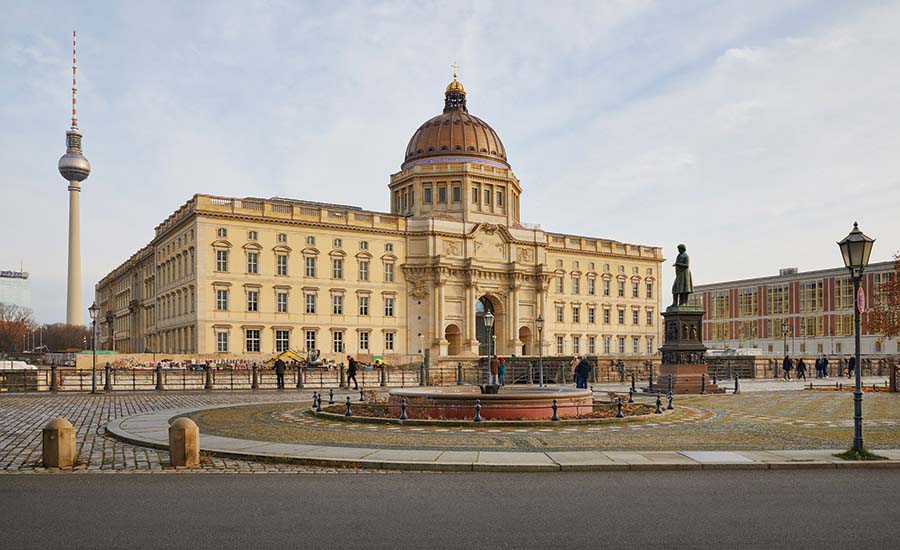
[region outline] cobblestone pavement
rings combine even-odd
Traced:
[[[678,397],[673,414],[625,423],[520,427],[466,425],[456,426],[436,426],[352,423],[311,416],[306,409],[295,404],[277,404],[199,411],[190,415],[200,426],[203,434],[286,443],[355,447],[519,451],[606,450],[666,451],[671,450],[794,450],[843,448],[852,440],[852,396],[848,393],[808,391],[783,391],[727,395]],[[864,399],[866,446],[875,449],[900,447],[900,394],[870,393]]]
[[[14,394],[0,395],[0,472],[40,472],[42,427],[52,418],[63,417],[70,421],[76,429],[76,442],[78,450],[77,472],[177,472],[168,465],[168,452],[125,444],[105,435],[103,426],[112,419],[162,409],[223,404],[237,404],[262,401],[299,403],[311,401],[311,391],[295,392],[288,390],[283,393],[271,391],[259,392],[211,393],[199,392],[177,393],[123,393],[91,395],[87,394]],[[308,473],[347,473],[355,470],[322,468],[298,465],[258,462],[203,456],[200,472],[285,472]]]

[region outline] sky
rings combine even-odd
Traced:
[[[270,1],[43,2],[34,0],[6,5],[0,25],[0,198],[0,270],[23,268],[31,274],[33,308],[37,322],[65,321],[68,191],[55,165],[64,151],[71,106],[71,33],[78,29],[78,112],[85,153],[93,168],[81,194],[84,306],[92,303],[94,283],[151,240],[154,227],[197,192],[226,196],[287,197],[389,210],[388,177],[399,170],[407,142],[418,126],[442,110],[444,90],[456,61],[471,111],[498,131],[523,190],[522,219],[548,230],[664,247],[664,285],[672,284],[671,264],[680,241],[688,245],[695,284],[778,274],[780,268],[818,269],[842,265],[836,244],[855,222],[876,241],[872,261],[888,260],[900,245],[900,1],[587,1],[308,2]]]

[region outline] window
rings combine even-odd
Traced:
[[[333,248],[337,249],[341,249],[342,247],[342,239],[336,238],[337,239],[333,239]]]
[[[359,246],[360,249],[363,250],[368,250],[368,241],[360,241]]]
[[[227,229],[225,228],[218,228],[216,233],[218,238],[226,238],[227,236]]]
[[[498,190],[497,192],[496,190],[496,204],[499,208],[503,206],[503,192]]]
[[[333,315],[343,315],[343,295],[337,294],[332,296]]]
[[[432,188],[430,187],[426,187],[424,188],[423,197],[423,204],[431,204],[432,202]]]
[[[387,317],[394,317],[394,297],[385,297],[384,302],[384,315]]]
[[[588,295],[595,295],[595,279],[589,277],[588,282]]]
[[[559,293],[563,293],[564,291],[564,287],[563,276],[562,278],[561,276],[556,278],[556,292]]]
[[[559,324],[560,323],[564,322],[564,309],[563,305],[556,305],[556,320]]]
[[[621,324],[620,325],[625,323],[625,310],[623,309],[619,309],[618,312],[618,324]]]
[[[227,353],[229,350],[229,332],[216,332],[216,348],[218,353]]]
[[[284,313],[288,312],[288,293],[283,291],[278,291],[276,294],[276,309],[278,313]]]
[[[750,320],[748,321],[739,321],[737,324],[737,333],[738,339],[742,340],[747,339],[753,339],[757,337],[757,322],[754,320]]]
[[[358,264],[359,280],[362,281],[369,281],[369,260],[359,260]]]
[[[852,281],[848,278],[844,278],[842,279],[836,279],[834,283],[835,285],[835,290],[834,294],[835,298],[835,309],[848,309],[853,307],[854,302]]]
[[[646,311],[646,322],[647,326],[653,326],[654,317],[654,313],[653,309],[650,309]]]
[[[580,337],[578,336],[574,336],[572,337],[573,349],[573,354],[577,355],[580,354]]]
[[[359,332],[359,347],[360,351],[369,351],[369,338],[370,332]]]
[[[452,202],[457,203],[461,202],[461,187],[457,185],[456,185],[452,187]]]
[[[289,336],[290,332],[287,330],[275,330],[275,351],[280,353],[289,350]]]
[[[332,263],[333,263],[332,270],[332,279],[343,279],[343,259],[339,258],[333,258]]]
[[[385,351],[394,351],[394,346],[395,334],[390,332],[385,333],[385,346],[384,344]]]
[[[610,280],[604,278],[603,283],[603,295],[606,296],[610,296]]]
[[[835,353],[839,354],[842,353],[842,344],[839,342],[835,344]]]
[[[228,289],[216,289],[216,309],[220,311],[228,310]]]
[[[286,276],[288,273],[288,256],[283,254],[277,254],[276,257],[276,274],[282,276]]]
[[[438,203],[442,204],[446,204],[447,200],[447,191],[445,187],[439,187],[438,190]]]
[[[723,290],[710,293],[711,304],[710,302],[711,318],[724,318],[729,316],[729,290]]]
[[[344,349],[344,333],[341,331],[333,331],[332,334],[333,345],[332,350],[336,353],[343,353]]]
[[[369,316],[369,296],[359,296],[359,316]]]
[[[624,273],[625,271],[625,267],[623,265],[619,265],[618,268],[618,272],[620,273]]]
[[[624,354],[625,352],[625,337],[618,337],[618,353],[620,354]]]
[[[221,272],[227,272],[228,266],[228,250],[216,250],[216,271]]]
[[[875,353],[882,353],[882,344],[880,341],[876,341],[874,344],[874,349]]]
[[[820,278],[819,280],[805,281],[799,283],[799,308],[800,312],[816,312],[823,311],[823,282]]]
[[[306,244],[309,246],[315,246],[316,242],[315,237],[311,235],[306,237]]]
[[[385,277],[384,278],[385,282],[394,282],[394,263],[384,263],[384,273]]]
[[[250,230],[252,231],[248,231],[248,240],[252,241],[256,241],[257,239],[257,233],[258,232]]]
[[[252,274],[258,274],[258,253],[254,252],[248,252],[247,257],[247,273]]]
[[[316,331],[309,330],[305,332],[305,349],[307,352],[312,351],[317,349],[316,338]]]
[[[640,341],[640,337],[634,336],[636,337],[632,337],[632,353],[635,354],[639,354],[640,352],[640,347],[639,349]]]
[[[562,355],[564,352],[564,337],[562,336],[557,336],[556,339],[557,355]]]
[[[258,291],[254,290],[247,290],[247,312],[258,312]]]
[[[575,323],[579,323],[580,321],[580,306],[574,305],[572,307],[572,322]]]
[[[654,339],[651,335],[646,337],[647,347],[647,355],[651,355],[655,354],[654,343],[653,345]]]
[[[646,298],[648,299],[652,299],[654,298],[653,289],[653,283],[651,282],[647,282],[646,285]]]
[[[741,288],[737,290],[738,312],[738,316],[743,317],[758,316],[758,289],[755,287],[750,287],[748,288]]]
[[[393,252],[393,244],[391,243],[386,243],[385,246],[385,252]]]
[[[632,282],[632,297],[635,298],[639,298],[639,282]]]
[[[246,352],[260,352],[260,329],[245,329],[245,348]]]
[[[316,256],[305,256],[305,276],[313,278],[316,277]]]
[[[307,293],[309,294],[305,294],[305,312],[308,314],[316,314],[316,294],[312,293]]]
[[[576,276],[572,276],[572,293],[575,294],[580,294],[580,277]]]
[[[280,243],[286,243],[287,241],[287,235],[284,233],[279,233],[277,236],[277,242]]]
[[[611,337],[607,336],[606,336],[604,337],[603,338],[603,344],[604,354],[608,356],[611,352]]]
[[[789,287],[787,283],[781,284],[767,285],[767,314],[771,315],[784,314],[789,313],[789,307],[790,303],[789,294]]]
[[[589,307],[588,308],[588,323],[592,324],[596,324],[595,307],[591,306]]]
[[[472,191],[472,201],[475,205],[476,204],[480,201],[478,201],[479,197],[479,191],[477,188],[473,188]]]
[[[618,297],[624,297],[625,295],[625,281],[621,280],[619,281],[618,282]]]
[[[591,356],[596,354],[596,337],[594,336],[589,336],[588,339],[588,352]]]
[[[489,189],[485,189],[484,192],[484,204],[487,206],[491,204],[491,192]]]
[[[798,320],[800,324],[798,336],[805,336],[807,337],[824,336],[824,317],[820,316],[814,317],[802,317]]]
[[[639,310],[633,308],[632,313],[632,324],[634,325],[638,325],[639,323]]]
[[[606,324],[610,324],[611,320],[611,313],[610,308],[603,308],[603,323]]]

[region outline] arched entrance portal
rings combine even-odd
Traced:
[[[444,338],[448,343],[448,355],[452,356],[460,354],[461,334],[460,328],[454,324],[449,324],[445,330]]]
[[[532,333],[530,328],[526,326],[522,326],[519,330],[518,336],[521,343],[521,356],[527,356],[532,355]]]
[[[475,304],[476,326],[476,337],[479,343],[479,355],[484,356],[489,355],[492,350],[494,355],[507,353],[504,347],[502,335],[504,334],[505,318],[500,302],[491,296],[485,295],[477,300]],[[489,331],[485,325],[484,317],[489,311],[494,317],[493,329]],[[498,337],[495,340],[497,345],[493,349],[489,346],[491,334]]]

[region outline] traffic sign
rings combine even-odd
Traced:
[[[857,308],[860,314],[864,313],[866,307],[866,303],[865,292],[861,286],[858,290],[856,299],[857,303]]]

